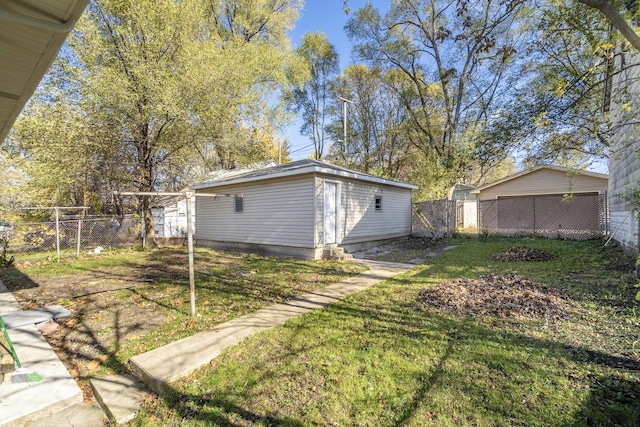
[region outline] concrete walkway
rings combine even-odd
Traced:
[[[353,260],[370,267],[366,272],[288,301],[268,307],[220,325],[212,329],[133,357],[130,361],[131,371],[156,393],[162,394],[164,385],[187,375],[212,361],[225,349],[240,342],[250,336],[282,324],[292,318],[332,303],[372,286],[385,279],[409,270],[416,265],[365,260]],[[53,415],[53,406],[27,414],[10,415],[10,413],[31,409],[30,396],[12,400],[10,405],[4,404],[8,394],[7,384],[0,387],[0,426],[15,426],[27,424],[31,427],[80,426],[102,426],[103,418],[94,404],[77,403]],[[113,375],[91,381],[96,397],[108,416],[119,424],[132,420],[142,401],[149,393],[136,378],[125,375]],[[57,403],[58,407],[75,403],[82,397],[79,388],[74,384],[76,391]],[[40,394],[54,395],[51,383],[46,390]],[[69,376],[65,369],[60,376],[60,380]]]
[[[320,308],[374,285],[380,281],[397,274],[410,270],[414,265],[363,260],[356,260],[370,268],[367,272],[328,286],[317,291],[305,294],[297,298],[271,306],[222,324],[212,329],[172,343],[152,351],[135,356],[129,362],[134,374],[145,382],[147,386],[157,394],[163,394],[163,384],[179,379],[208,364],[226,348],[236,344],[248,337],[276,326],[282,325],[288,320],[314,309]]]
[[[81,390],[41,333],[32,324],[11,329],[8,332],[22,366],[39,374],[43,378],[40,382],[6,383],[0,384],[0,426],[22,426],[35,419],[48,416],[77,403],[82,403],[83,395]],[[20,311],[21,308],[7,288],[0,282],[0,314],[6,314]]]

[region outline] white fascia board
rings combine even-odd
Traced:
[[[367,176],[352,172],[336,170],[334,169],[315,166],[309,166],[302,168],[266,175],[241,178],[201,183],[190,186],[190,188],[196,190],[223,186],[240,184],[265,180],[270,179],[300,175],[308,173],[319,173],[337,176],[345,178],[349,178],[386,185],[405,188],[413,190],[419,189],[417,185],[402,183],[377,177]]]

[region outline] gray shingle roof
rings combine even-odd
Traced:
[[[308,173],[320,173],[388,185],[413,189],[417,189],[417,186],[378,177],[331,164],[309,159],[305,159],[275,166],[251,171],[228,178],[194,184],[190,188],[195,189],[199,189],[215,187],[226,185],[263,180],[286,176],[293,176]]]

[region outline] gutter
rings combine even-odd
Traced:
[[[230,178],[226,180],[205,182],[192,185],[189,187],[195,190],[218,187],[228,185],[242,184],[250,182],[260,181],[270,179],[300,175],[307,173],[319,173],[369,182],[373,182],[386,185],[414,190],[420,187],[413,185],[371,176],[366,176],[350,171],[327,168],[315,165],[311,165],[303,167],[271,174],[246,177]]]

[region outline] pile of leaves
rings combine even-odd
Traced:
[[[514,247],[505,252],[491,255],[490,258],[497,261],[506,262],[522,262],[527,261],[542,262],[554,260],[555,256],[547,252],[542,250],[523,247]]]
[[[483,276],[476,279],[459,279],[449,282],[443,282],[432,288],[424,289],[418,293],[418,302],[422,307],[442,310],[459,315],[463,314],[492,316],[500,318],[532,318],[543,319],[550,322],[559,321],[567,317],[564,307],[565,303],[561,295],[556,291],[542,284],[535,283],[525,277],[512,274],[510,275],[493,275]]]

